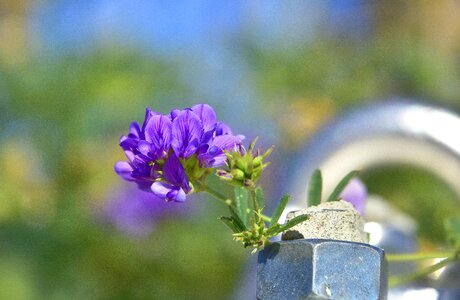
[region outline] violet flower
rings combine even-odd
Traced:
[[[364,215],[365,208],[365,204],[367,197],[367,189],[365,185],[361,180],[357,178],[353,178],[348,184],[342,192],[340,198],[346,201],[351,203],[358,212],[362,215]]]
[[[195,208],[187,206],[173,206],[169,205],[151,193],[131,188],[128,186],[122,188],[111,194],[103,209],[101,216],[103,220],[114,225],[119,230],[126,235],[134,237],[142,237],[151,233],[159,222],[171,215],[178,216],[184,216]]]
[[[172,129],[172,133],[173,139],[171,145],[176,155],[181,158],[187,159],[195,153],[197,149],[200,144],[201,138],[203,134],[203,123],[195,113],[191,110],[186,109],[178,114],[173,121]]]
[[[187,176],[184,169],[176,155],[173,152],[168,158],[163,167],[164,178],[166,179],[166,182],[154,182],[151,187],[152,192],[157,196],[166,200],[167,201],[172,201],[181,202],[185,201],[186,195],[191,190]]]
[[[144,154],[154,159],[160,159],[165,157],[168,153],[171,143],[171,135],[172,123],[169,117],[161,115],[155,115],[150,118],[145,127],[145,141],[139,141],[145,145],[144,152],[140,151]],[[139,149],[142,149],[141,145],[139,145]]]
[[[216,168],[224,165],[227,158],[223,150],[232,149],[237,145],[240,145],[242,141],[240,137],[231,135],[220,135],[213,138],[210,142],[206,144],[202,144],[199,149],[197,157],[201,164],[205,167]]]
[[[216,126],[217,120],[216,115],[212,107],[206,104],[200,104],[196,105],[191,108],[193,112],[197,115],[202,122],[204,132],[210,132],[214,130]]]
[[[220,167],[226,163],[226,156],[224,151],[240,147],[244,136],[238,135],[233,135],[229,127],[216,119],[216,115],[212,107],[206,104],[199,104],[183,110],[174,109],[167,116],[156,112],[147,107],[144,121],[142,127],[136,122],[131,123],[129,134],[120,138],[120,145],[125,153],[128,161],[117,162],[114,167],[116,173],[125,180],[135,182],[140,189],[152,192],[159,197],[168,201],[184,202],[187,194],[193,191],[190,181],[201,180],[205,178],[194,178],[198,176],[206,176],[211,172],[197,172],[196,168],[204,169]]]

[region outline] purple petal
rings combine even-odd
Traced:
[[[214,138],[211,142],[206,152],[198,154],[197,157],[201,164],[205,167],[213,167],[211,168],[218,167],[224,165],[226,161],[226,157],[223,150],[229,150],[240,144],[242,142],[238,136],[226,135],[221,135]]]
[[[194,154],[199,144],[203,131],[202,127],[201,122],[197,115],[190,110],[184,110],[177,115],[172,124],[172,138],[171,145],[173,149],[177,156],[183,158],[187,158]]]
[[[231,174],[226,171],[222,170],[217,170],[217,176],[218,176],[225,179],[230,179],[230,180],[234,177]]]
[[[167,194],[169,193],[174,186],[171,184],[166,183],[162,182],[154,182],[151,186],[151,191],[158,197],[163,198],[161,199],[166,199]]]
[[[161,115],[152,116],[146,126],[145,133],[145,137],[148,142],[152,143],[155,150],[156,156],[162,157],[164,153],[168,152],[170,147],[171,139],[172,123],[168,116]]]
[[[150,107],[147,107],[146,109],[144,121],[142,127],[141,132],[144,133],[145,131],[146,126],[149,121],[151,117],[158,114],[157,112],[152,111]]]
[[[206,153],[209,148],[209,145],[205,143],[201,144],[198,148],[196,152],[197,156],[201,155]]]
[[[124,161],[119,161],[114,165],[114,169],[117,174],[121,177],[126,180],[133,181],[134,179],[131,175],[133,168],[128,162]]]
[[[346,201],[351,203],[360,214],[363,215],[365,208],[365,202],[367,198],[367,189],[365,185],[361,180],[357,178],[353,178],[348,184],[343,191],[340,196],[340,198]]]
[[[136,122],[132,122],[130,126],[130,131],[129,135],[138,138],[140,138],[141,134],[141,130],[138,123]]]
[[[153,179],[151,175],[152,171],[152,166],[150,165],[151,159],[148,157],[142,154],[139,154],[135,155],[134,159],[131,163],[133,167],[133,170],[132,175],[136,180],[137,181],[148,181],[152,182],[154,178]]]
[[[229,126],[226,124],[222,122],[218,122],[216,127],[215,134],[217,136],[221,135],[232,134],[232,132]]]
[[[148,156],[151,150],[151,144],[149,142],[142,140],[138,142],[138,148],[139,152],[146,156]]]
[[[212,107],[206,104],[199,104],[192,107],[192,111],[199,117],[202,122],[203,126],[204,132],[212,131],[215,127],[216,121],[216,115]]]
[[[133,161],[135,157],[135,155],[133,151],[129,150],[125,150],[124,152],[129,161]]]
[[[163,170],[164,178],[171,184],[182,187],[187,193],[191,190],[186,173],[181,163],[175,154],[171,153],[163,166]]]
[[[140,154],[135,155],[133,160],[132,163],[133,164],[135,168],[144,165],[148,165],[151,160],[152,159],[143,154],[139,153]]]
[[[177,109],[173,109],[170,114],[171,120],[173,120],[178,116],[181,111],[182,110]]]
[[[156,182],[152,184],[151,189],[152,191],[156,196],[168,201],[184,202],[186,197],[185,193],[181,188],[168,183],[160,182]]]
[[[222,135],[220,136],[216,136],[213,140],[210,145],[210,149],[208,152],[212,149],[211,148],[216,147],[220,149],[221,150],[230,150],[234,148],[234,147],[242,142],[239,136],[227,135]]]
[[[167,199],[170,201],[180,202],[184,202],[186,199],[186,195],[183,189],[178,187],[176,187],[170,191],[167,195]]]
[[[215,130],[212,130],[205,132],[202,136],[201,140],[201,144],[205,144],[209,143],[209,142],[213,137],[215,132],[213,131]]]
[[[222,154],[216,155],[211,159],[208,162],[208,167],[213,168],[221,167],[221,166],[225,165],[227,158],[225,155],[226,154],[220,153]]]
[[[121,136],[120,140],[120,144],[119,144],[122,148],[124,150],[131,150],[136,148],[139,140],[131,138],[125,136]]]

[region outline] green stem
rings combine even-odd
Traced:
[[[249,188],[251,196],[253,200],[254,210],[257,211],[259,210],[258,202],[257,200],[257,196],[256,192],[254,188]]]
[[[265,215],[262,214],[260,215],[263,221],[264,220],[266,222],[270,223],[271,222],[271,218]]]
[[[233,203],[232,200],[226,197],[210,187],[205,185],[202,185],[200,186],[201,190],[206,192],[224,204],[228,206],[232,206]],[[271,218],[265,215],[261,214],[260,216],[263,220],[267,222],[271,222]],[[257,202],[257,199],[255,198],[254,197],[254,201]],[[254,204],[258,207],[257,203],[256,204]],[[251,194],[252,196],[252,192],[251,190]],[[255,196],[255,192],[254,190],[254,194]]]
[[[459,259],[457,258],[456,255],[449,257],[433,265],[410,274],[403,276],[394,277],[389,279],[389,287],[391,288],[408,283],[412,281],[425,276],[438,270],[452,262],[453,262]]]
[[[256,192],[254,188],[249,188],[252,200],[253,200],[254,214],[255,222],[258,223],[260,222],[261,217],[259,214],[259,209]]]
[[[456,253],[453,249],[452,251],[429,252],[410,253],[396,254],[386,254],[386,257],[389,262],[398,262],[413,261],[429,259],[442,258],[446,258],[451,256]]]
[[[228,206],[232,206],[232,202],[229,198],[224,196],[215,190],[211,188],[208,186],[202,185],[201,187],[203,190],[204,191],[208,193],[215,198],[223,203]]]

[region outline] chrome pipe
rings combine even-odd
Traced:
[[[286,211],[296,210],[304,207],[309,179],[316,168],[321,168],[323,175],[323,186],[325,194],[330,193],[339,180],[351,170],[371,168],[386,165],[394,165],[403,164],[416,166],[429,171],[445,181],[460,198],[460,116],[453,111],[430,104],[418,102],[411,100],[398,98],[380,102],[351,110],[338,117],[321,130],[295,155],[295,164],[290,164],[295,167],[290,169],[289,180],[283,189],[291,192],[293,196],[290,205]]]

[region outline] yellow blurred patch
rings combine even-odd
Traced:
[[[301,145],[322,125],[335,113],[335,107],[333,101],[330,99],[325,97],[319,98],[304,98],[292,101],[282,111],[278,121],[285,139],[282,144],[287,145],[291,149],[297,148]]]
[[[14,218],[23,218],[33,223],[42,223],[48,221],[53,217],[55,210],[55,206],[53,194],[54,192],[51,182],[45,173],[41,156],[32,145],[26,141],[10,140],[4,143],[0,151],[0,167],[2,171],[0,174],[0,201],[0,222]]]

